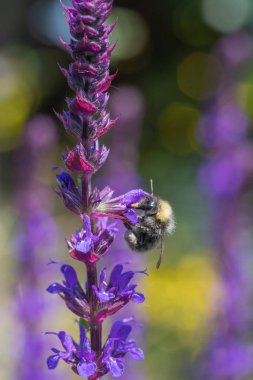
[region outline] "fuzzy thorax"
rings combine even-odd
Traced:
[[[159,209],[156,215],[156,219],[166,226],[166,229],[168,233],[172,233],[175,227],[175,225],[173,211],[170,205],[167,201],[161,200],[159,200]]]

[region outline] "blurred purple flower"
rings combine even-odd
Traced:
[[[50,310],[43,297],[41,285],[45,280],[44,262],[47,250],[54,251],[56,246],[57,229],[51,215],[52,209],[50,194],[47,189],[38,179],[38,169],[40,162],[40,158],[50,157],[49,153],[52,147],[57,141],[55,126],[51,118],[45,115],[37,115],[26,124],[20,145],[15,158],[16,167],[15,178],[17,187],[16,196],[16,209],[18,213],[18,228],[15,238],[15,251],[17,262],[17,277],[16,307],[17,325],[20,323],[23,338],[20,338],[21,348],[15,361],[16,378],[23,380],[31,380],[35,378],[39,380],[48,379],[48,373],[43,362],[43,357],[48,347],[40,332]]]
[[[250,289],[247,271],[249,247],[245,232],[248,225],[247,216],[247,200],[245,196],[247,189],[253,178],[253,149],[247,140],[247,132],[249,121],[247,116],[240,108],[234,89],[234,75],[240,71],[242,66],[250,57],[250,50],[252,53],[252,43],[246,33],[239,33],[223,37],[217,46],[215,52],[224,62],[224,77],[212,106],[208,109],[200,125],[200,136],[203,143],[208,149],[208,157],[200,172],[200,183],[208,195],[212,209],[213,223],[213,237],[223,294],[222,300],[217,307],[217,315],[212,334],[206,348],[197,374],[199,379],[224,380],[238,380],[253,374],[253,345],[247,337],[251,325],[250,304]],[[232,46],[234,41],[246,51],[240,51],[240,58],[236,46]],[[229,63],[228,54],[233,55],[234,60]]]

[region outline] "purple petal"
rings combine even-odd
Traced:
[[[81,196],[77,187],[76,186],[74,181],[72,177],[65,171],[61,168],[56,168],[61,171],[61,174],[57,174],[56,177],[57,181],[59,185],[59,191],[56,191],[59,196],[61,196],[66,207],[70,209],[73,212],[80,214],[80,211],[82,207],[82,203]]]
[[[115,341],[116,340],[108,338],[106,342],[103,349],[103,363],[106,363],[108,359],[111,355],[114,349],[114,347]]]
[[[130,191],[122,196],[122,198],[123,198],[121,203],[127,206],[128,206],[135,203],[139,201],[146,195],[150,197],[152,197],[151,195],[146,193],[146,192],[141,189],[138,189]]]
[[[124,340],[126,340],[132,329],[132,327],[124,322],[124,321],[119,320],[114,323],[111,329],[109,336],[109,338],[114,338]]]
[[[84,351],[86,347],[85,346],[87,345],[85,345],[87,337],[86,339],[86,330],[82,324],[80,322],[79,324],[79,329],[80,343],[80,347],[81,351]]]
[[[138,223],[138,218],[136,214],[133,210],[129,209],[125,212],[124,213],[125,217],[127,217],[127,218],[130,222],[130,223],[135,225],[136,224]]]
[[[120,293],[126,288],[128,284],[131,280],[133,277],[135,273],[136,272],[130,271],[126,271],[128,272],[123,273],[120,278],[119,283],[119,293]]]
[[[102,303],[104,303],[109,301],[114,298],[115,298],[115,297],[114,293],[103,291],[99,291],[96,286],[93,286],[93,290],[100,301]]]
[[[139,348],[134,348],[130,350],[129,353],[131,357],[135,360],[140,361],[140,360],[144,360],[144,352]]]
[[[111,198],[114,192],[109,186],[107,186],[104,188],[99,192],[100,198],[101,201],[105,201]]]
[[[61,292],[65,293],[66,289],[65,287],[58,283],[54,283],[52,284],[46,289],[47,291],[48,292],[52,294],[59,294],[57,293]]]
[[[61,168],[58,169],[61,170],[61,174],[57,174],[56,177],[58,183],[60,187],[63,192],[67,192],[72,193],[72,194],[77,196],[78,197],[80,196],[79,192],[71,175],[65,171]]]
[[[110,279],[108,287],[117,287],[119,283],[122,271],[123,271],[123,267],[120,263],[113,268],[113,269],[111,273]]]
[[[85,215],[84,218],[84,229],[86,233],[87,238],[92,238],[91,224],[90,219],[88,215]]]
[[[49,357],[48,356],[47,363],[48,369],[55,369],[57,366],[60,359],[59,355],[53,355]]]
[[[74,288],[78,281],[77,275],[75,270],[72,266],[65,264],[61,267],[61,272],[62,272],[64,276],[66,281],[66,285],[70,288]]]
[[[100,279],[99,282],[100,286],[103,285],[104,281],[105,283],[106,277],[106,268],[105,268],[101,271],[100,275]]]
[[[141,293],[136,292],[136,293],[133,294],[132,297],[131,296],[133,302],[139,304],[139,303],[143,303],[145,300],[145,296]]]
[[[71,353],[75,348],[74,342],[72,338],[69,334],[64,331],[62,331],[58,333],[58,336],[62,344],[62,345],[68,353]]]
[[[107,366],[113,377],[119,377],[123,375],[124,371],[124,359],[122,358],[116,358],[110,357],[107,362]]]
[[[86,239],[81,241],[77,243],[76,243],[75,247],[78,252],[84,253],[84,254],[89,252],[92,246],[91,241],[88,239],[87,241]]]
[[[81,241],[77,242],[75,246],[76,250],[82,253],[86,253],[89,252],[92,247],[92,235],[91,228],[90,219],[86,214],[84,217],[84,224],[85,236]]]
[[[56,115],[62,122],[67,133],[78,138],[81,138],[83,130],[82,123],[81,119],[76,115],[71,114],[69,111],[64,111],[62,115],[57,113],[56,114]]]
[[[80,361],[77,367],[78,374],[82,377],[87,378],[85,377],[89,377],[95,373],[97,368],[95,363],[93,362],[86,362],[82,361],[81,363]]]

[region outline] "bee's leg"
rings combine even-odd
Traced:
[[[158,270],[161,264],[164,252],[164,235],[165,231],[163,230],[161,230],[161,237],[160,244],[161,242],[160,249],[161,249],[159,258],[156,265],[156,267]]]
[[[131,229],[127,229],[125,233],[125,239],[129,245],[131,249],[139,251],[143,249],[147,233],[147,228],[144,226],[138,225],[134,225],[136,226],[132,226]]]
[[[131,229],[127,229],[125,232],[124,237],[129,246],[132,250],[136,250],[138,245],[138,240],[136,235]]]
[[[131,230],[133,226],[132,225],[130,222],[124,222],[124,226],[125,226],[127,230]]]

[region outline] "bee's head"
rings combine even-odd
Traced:
[[[158,211],[158,199],[153,196],[152,197],[147,195],[145,195],[140,201],[132,205],[133,208],[144,211],[146,215],[153,215],[157,213]]]

